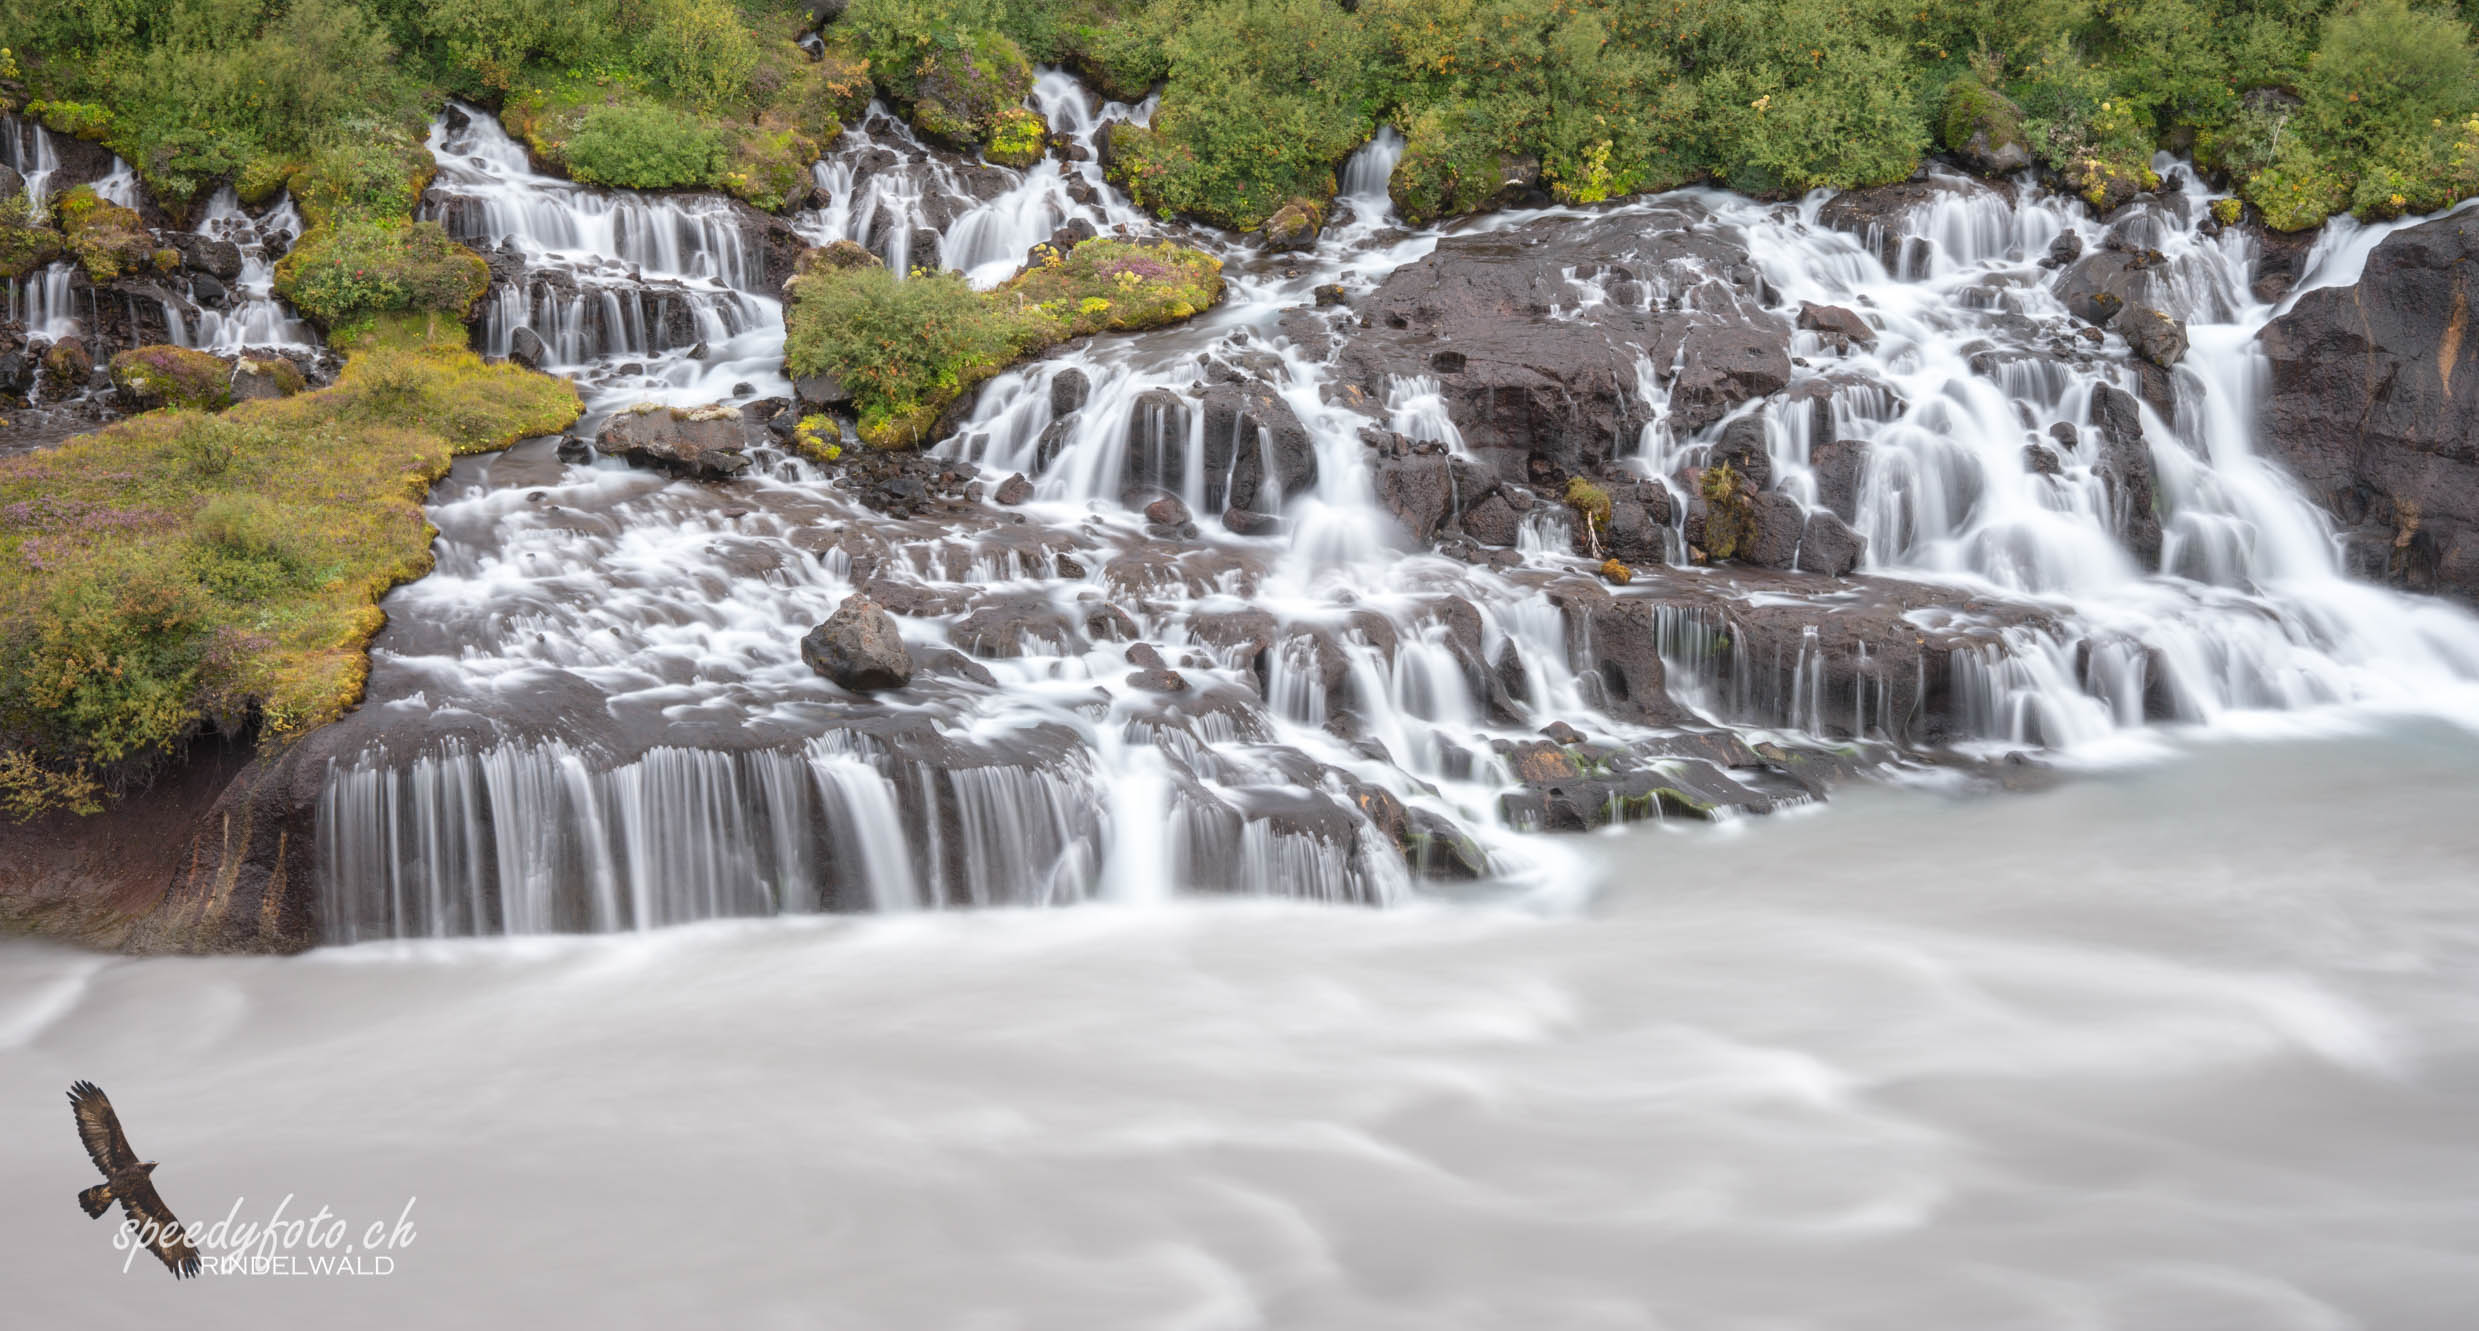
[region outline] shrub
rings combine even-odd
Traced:
[[[144,270],[153,261],[154,245],[150,235],[134,210],[104,201],[90,186],[81,185],[63,194],[53,207],[66,250],[72,254],[95,282],[101,283]]]
[[[714,183],[721,168],[724,144],[717,133],[689,115],[652,103],[626,102],[589,108],[561,151],[571,176],[583,182],[631,188],[666,188]]]
[[[795,377],[822,373],[836,376],[852,393],[863,439],[877,447],[903,447],[923,442],[940,411],[963,392],[1003,368],[1037,340],[1041,331],[1036,319],[996,305],[953,272],[920,272],[905,280],[875,264],[802,277],[793,284],[787,334],[787,368]]]
[[[30,206],[28,196],[20,191],[0,191],[0,280],[21,278],[48,264],[62,252],[63,244],[61,236],[43,223]]]
[[[453,455],[564,427],[578,411],[574,390],[559,380],[480,362],[455,328],[434,345],[418,322],[385,326],[356,348],[338,385],[290,398],[244,403],[219,416],[167,412],[132,418],[51,449],[0,460],[0,814],[24,819],[57,807],[89,812],[200,728],[260,716],[270,746],[334,717],[359,697],[380,594],[428,568],[430,534],[419,500]],[[400,389],[385,419],[356,412],[363,383],[384,375]]]
[[[437,312],[462,320],[489,286],[489,268],[480,256],[451,239],[438,223],[350,215],[305,233],[275,267],[275,291],[305,315],[330,327],[389,311]]]

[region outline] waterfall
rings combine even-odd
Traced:
[[[1226,258],[1226,303],[1177,329],[1091,339],[990,379],[926,465],[1030,484],[1021,505],[894,519],[777,451],[725,487],[526,452],[466,461],[432,496],[438,569],[392,594],[374,655],[364,743],[335,758],[318,811],[318,862],[330,938],[636,928],[714,916],[1122,901],[1215,891],[1382,904],[1416,893],[1402,845],[1524,895],[1560,892],[1574,852],[1530,829],[1690,806],[1724,817],[1808,800],[1804,784],[1716,757],[1744,745],[1826,746],[1859,762],[2096,753],[2148,725],[2263,727],[2285,712],[2434,706],[2479,680],[2479,624],[2461,611],[2349,580],[2328,522],[2255,444],[2265,370],[2247,240],[2202,225],[2214,197],[2188,172],[2130,217],[2151,252],[2151,298],[2189,325],[2191,348],[2171,372],[2140,367],[2119,335],[2040,341],[2071,323],[2042,260],[2063,236],[2096,249],[2112,230],[2027,179],[1997,189],[1936,180],[1886,237],[1832,230],[1823,196],[1776,206],[1702,189],[1598,209],[1508,212],[1405,233],[1385,200],[1402,139],[1383,129],[1343,169],[1343,218],[1311,252],[1269,263],[1239,239],[1177,232]],[[1380,493],[1383,450],[1441,464],[1448,498],[1498,466],[1454,392],[1460,353],[1367,377],[1335,348],[1353,316],[1320,314],[1325,283],[1359,293],[1457,237],[1601,226],[1618,240],[1683,225],[1737,258],[1609,256],[1548,269],[1537,317],[1587,329],[1614,311],[1744,310],[1788,323],[1808,303],[1862,312],[1873,338],[1795,332],[1791,385],[1699,423],[1684,416],[1684,348],[1620,347],[1635,379],[1610,454],[1670,502],[1652,545],[1684,565],[1692,473],[1725,447],[1761,452],[1775,493],[1802,509],[1836,508],[1868,542],[1864,580],[1653,568],[1595,612],[1572,513],[1554,487],[1509,516],[1498,549],[1404,553]],[[462,108],[432,132],[441,175],[425,210],[495,260],[479,341],[504,354],[524,331],[602,406],[780,392],[781,319],[739,209],[718,197],[589,189],[538,175],[488,115]],[[803,238],[859,242],[898,268],[941,263],[988,287],[1062,225],[1170,235],[1107,188],[1091,151],[1104,124],[1148,118],[1045,70],[1032,98],[1070,150],[1019,171],[933,151],[875,107],[818,163]],[[916,674],[909,688],[860,700],[801,664],[799,636],[857,590],[893,604]],[[2301,283],[2347,281],[2388,228],[2335,224]],[[1193,535],[1133,511],[1167,493],[1194,515]],[[2150,461],[2151,509],[2126,490],[2127,448]],[[2130,554],[2124,529],[2157,520],[2159,556]]]

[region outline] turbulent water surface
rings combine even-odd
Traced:
[[[1372,912],[1263,901],[719,924],[626,937],[369,944],[289,959],[119,960],[19,943],[0,951],[0,1221],[13,1317],[32,1326],[157,1305],[187,1326],[261,1326],[310,1315],[368,1327],[469,1323],[994,1328],[1824,1328],[2082,1331],[2448,1331],[2479,1305],[2479,834],[2467,813],[2479,744],[2459,730],[2222,746],[2000,800],[1878,790],[1756,828],[1645,828],[1581,842],[1589,905],[1548,913],[1482,904]],[[71,1203],[89,1177],[57,1092],[76,1076],[104,1083],[183,1214],[261,1213],[286,1193],[359,1221],[417,1201],[418,1236],[389,1277],[212,1279],[191,1288],[133,1270]]]

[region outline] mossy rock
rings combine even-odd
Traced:
[[[52,262],[63,252],[64,242],[60,234],[48,227],[34,224],[21,213],[15,221],[6,214],[6,204],[0,204],[0,278],[11,279],[23,278]]]
[[[2068,190],[2084,200],[2096,213],[2104,216],[2129,202],[2138,194],[2159,187],[2159,178],[2147,163],[2115,160],[2093,156],[2076,159],[2060,167],[2059,174]]]
[[[2022,128],[2022,108],[2002,93],[1973,78],[1960,78],[1950,85],[1939,124],[1942,144],[1972,171],[1985,175],[2005,175],[2030,167],[2034,159]]]
[[[453,240],[438,223],[355,217],[311,228],[276,265],[274,291],[308,317],[328,328],[373,315],[394,312],[438,313],[464,321],[487,290],[490,278],[489,266],[478,254]]]
[[[151,236],[134,210],[104,200],[89,186],[81,185],[67,192],[54,205],[54,216],[67,249],[96,283],[104,283],[145,270],[152,262],[156,247]]]
[[[1321,231],[1326,207],[1317,200],[1296,196],[1267,219],[1260,231],[1261,244],[1267,249],[1279,252],[1304,250],[1314,245]]]
[[[989,144],[1004,112],[1018,108],[1032,89],[1032,67],[1011,39],[994,31],[975,34],[952,48],[939,50],[920,62],[909,89],[912,123],[925,136],[959,151],[971,151]]]
[[[994,164],[1026,169],[1039,160],[1047,149],[1050,133],[1049,125],[1040,114],[1027,108],[1013,107],[1001,112],[995,119],[983,155]]]
[[[141,411],[165,408],[218,411],[231,404],[231,367],[222,359],[200,351],[167,345],[152,345],[115,353],[108,366],[112,380],[128,407]]]
[[[793,380],[830,376],[849,392],[862,441],[878,449],[906,448],[929,442],[945,412],[985,380],[1025,357],[1070,338],[1106,331],[1154,328],[1192,317],[1223,298],[1221,263],[1208,253],[1167,242],[1148,244],[1094,237],[1062,256],[1054,252],[993,292],[976,292],[955,272],[926,273],[900,280],[860,246],[842,242],[805,253],[787,287],[786,372]]]
[[[1755,534],[1756,520],[1753,491],[1742,476],[1726,462],[1705,468],[1698,480],[1698,490],[1705,503],[1702,547],[1709,558],[1716,561],[1733,558],[1742,551]]]

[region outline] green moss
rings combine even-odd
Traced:
[[[387,312],[426,312],[464,319],[488,288],[490,272],[483,258],[451,239],[438,223],[352,215],[308,231],[275,266],[275,292],[305,314],[329,327]]]
[[[144,406],[209,411],[220,410],[231,403],[231,369],[223,360],[203,352],[165,344],[132,349],[115,354],[109,364],[111,378],[118,388]]]
[[[1705,502],[1704,549],[1709,558],[1716,561],[1735,557],[1754,535],[1755,525],[1753,497],[1742,476],[1726,462],[1703,469],[1698,481],[1699,492]]]
[[[1135,330],[1159,327],[1191,318],[1221,300],[1224,289],[1220,261],[1204,252],[1165,241],[1149,245],[1110,237],[1097,237],[1083,241],[1062,257],[1044,245],[1041,260],[990,295],[994,303],[1026,309],[1044,321],[1045,344],[1108,330]]]
[[[787,371],[793,376],[832,375],[852,392],[861,438],[876,448],[902,448],[926,442],[942,412],[962,395],[1020,358],[1069,338],[1103,331],[1157,327],[1191,317],[1219,300],[1224,289],[1218,259],[1166,242],[1150,246],[1096,237],[1063,256],[1052,254],[994,292],[976,293],[957,273],[924,271],[899,281],[864,250],[847,242],[811,251],[787,287]]]
[[[1607,528],[1613,511],[1612,502],[1606,491],[1583,477],[1577,476],[1569,479],[1562,501],[1584,521],[1591,533],[1597,534]]]
[[[80,185],[61,196],[52,209],[67,251],[77,260],[94,282],[102,283],[142,271],[151,263],[154,249],[152,238],[134,210],[104,201],[90,186]]]
[[[22,278],[55,260],[63,250],[64,242],[60,234],[42,223],[28,205],[27,195],[12,192],[0,197],[0,278],[11,279]]]
[[[464,347],[462,327],[416,320],[372,324],[334,387],[290,398],[241,404],[220,416],[173,410],[133,418],[52,449],[0,460],[0,795],[18,818],[58,805],[92,809],[104,787],[159,760],[200,727],[259,718],[264,743],[277,747],[357,702],[367,670],[366,644],[383,620],[375,602],[389,587],[427,571],[431,557],[421,498],[454,456],[562,428],[579,410],[573,389],[560,380],[482,361]]]
[[[984,153],[988,160],[1005,166],[1028,167],[1041,159],[1048,141],[1049,128],[1045,120],[1037,113],[1023,107],[1014,107],[1001,112],[995,119]]]
[[[2009,98],[1975,78],[1962,78],[1949,85],[1940,121],[1940,141],[1950,151],[1963,151],[1976,136],[1985,135],[1985,148],[1993,152],[2011,144],[2028,146],[2022,131],[2022,109]]]

